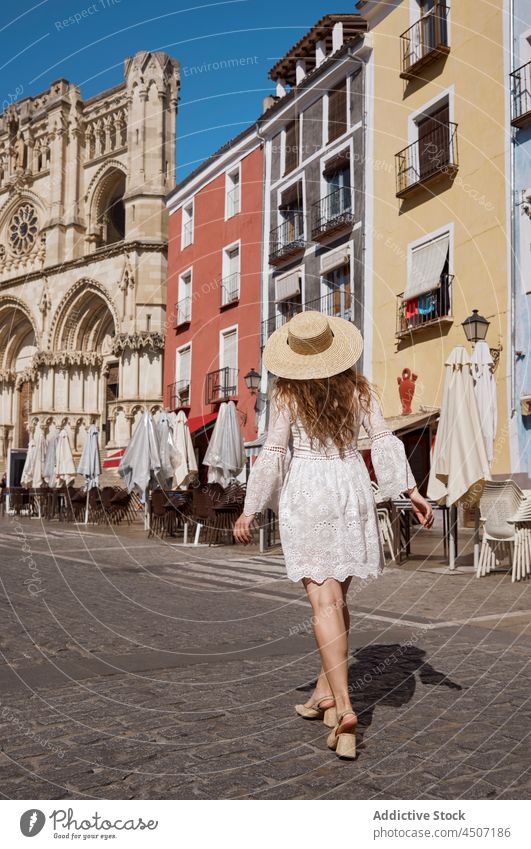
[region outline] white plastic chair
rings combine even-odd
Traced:
[[[486,481],[480,501],[480,522],[482,526],[482,540],[476,575],[481,578],[500,565],[503,558],[507,557],[509,567],[512,568],[512,581],[518,580],[529,573],[529,545],[530,541],[528,524],[531,520],[531,500],[526,499],[521,489],[511,480],[504,481]]]

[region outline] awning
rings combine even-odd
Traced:
[[[399,437],[405,435],[410,432],[420,430],[430,425],[438,420],[440,412],[439,408],[428,411],[421,411],[409,414],[392,417],[386,417],[385,421],[392,433]],[[371,446],[370,440],[367,435],[358,438],[357,446],[359,451],[369,450]],[[365,433],[364,429],[360,427],[360,433]]]
[[[299,295],[301,291],[301,274],[299,270],[297,272],[277,278],[275,281],[275,301],[280,302]]]
[[[218,411],[211,413],[207,413],[203,415],[194,417],[188,419],[188,425],[191,436],[196,433],[200,430],[206,427],[210,424],[214,422],[218,415]]]
[[[125,448],[121,448],[112,454],[102,461],[102,468],[107,469],[118,468],[122,457],[125,451]]]
[[[440,281],[449,248],[449,234],[445,235],[420,246],[412,251],[411,262],[411,268],[405,292],[403,296],[404,300],[410,300],[435,289],[440,285]]]
[[[320,257],[320,271],[322,275],[349,262],[350,260],[350,245],[346,244],[325,253]]]

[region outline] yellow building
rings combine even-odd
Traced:
[[[491,322],[486,339],[491,348],[503,347],[495,373],[498,389],[498,433],[492,469],[494,475],[510,472],[508,429],[512,362],[507,214],[508,204],[506,175],[508,155],[506,124],[508,68],[504,66],[503,0],[459,2],[449,7],[437,2],[370,0],[357,4],[357,10],[368,20],[373,50],[368,69],[367,118],[367,188],[366,313],[364,331],[367,355],[366,370],[380,391],[386,416],[398,416],[402,410],[397,381],[406,367],[417,375],[412,411],[441,406],[446,354],[457,344],[468,346],[461,323],[476,309]]]

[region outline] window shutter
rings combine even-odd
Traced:
[[[342,83],[330,91],[328,101],[328,140],[331,141],[337,138],[345,132],[347,128],[347,109],[346,86],[346,78]]]
[[[237,331],[232,331],[222,336],[223,343],[222,352],[222,366],[237,370]]]
[[[298,117],[286,125],[285,142],[285,173],[289,173],[297,167],[299,158],[299,121]]]

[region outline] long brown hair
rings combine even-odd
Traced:
[[[369,410],[372,390],[370,382],[352,367],[334,376],[320,379],[298,380],[277,377],[273,391],[274,398],[279,406],[286,405],[293,420],[298,417],[310,439],[323,445],[331,439],[340,452],[347,448],[353,441],[356,435],[358,415]]]

